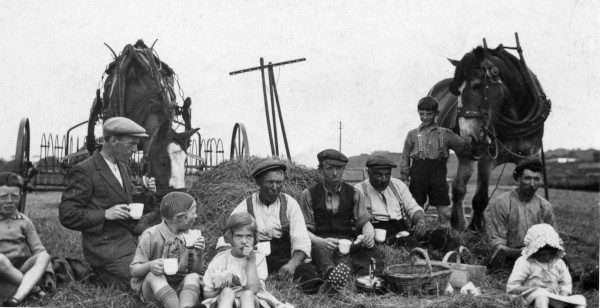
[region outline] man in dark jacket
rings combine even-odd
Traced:
[[[95,281],[104,286],[113,285],[124,290],[129,289],[130,279],[129,266],[134,256],[137,244],[137,238],[132,232],[135,223],[129,214],[129,205],[133,200],[136,189],[130,178],[129,170],[125,163],[137,149],[137,145],[141,137],[148,137],[144,128],[127,118],[113,117],[105,122],[103,128],[104,145],[101,151],[72,167],[67,177],[67,187],[63,193],[59,211],[60,222],[64,227],[82,232],[83,255],[95,274]],[[151,179],[149,185],[150,190],[155,190],[154,179]]]
[[[365,206],[363,194],[351,185],[342,182],[342,176],[348,161],[347,157],[338,151],[330,149],[320,152],[317,156],[319,163],[319,172],[323,177],[323,182],[318,183],[302,192],[300,200],[300,204],[312,244],[312,253],[313,262],[326,280],[330,281],[332,272],[340,262],[342,256],[338,248],[341,240],[350,240],[356,243],[351,251],[353,271],[356,275],[360,276],[369,274],[370,259],[375,257],[377,270],[382,270],[382,262],[374,245],[374,230],[370,221],[371,217]]]

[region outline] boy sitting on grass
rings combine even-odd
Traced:
[[[1,172],[0,177],[0,296],[3,300],[3,306],[18,306],[32,291],[42,294],[37,285],[44,273],[51,259],[40,240],[33,224],[30,219],[18,211],[18,207],[24,183],[18,175],[8,172]]]
[[[193,243],[184,243],[183,234],[189,231],[197,216],[197,204],[191,195],[181,192],[172,192],[164,196],[160,205],[160,210],[163,222],[144,231],[140,236],[135,256],[130,267],[132,278],[131,283],[132,289],[140,294],[145,301],[156,301],[163,306],[168,308],[177,307],[194,307],[198,302],[200,295],[200,274],[203,263],[203,250],[205,246],[205,239],[199,235]],[[176,258],[178,267],[176,273],[170,275],[169,271],[165,266],[165,259],[171,259]]]

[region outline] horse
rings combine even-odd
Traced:
[[[190,144],[190,138],[198,129],[191,129],[190,100],[189,96],[184,102],[183,107],[177,106],[174,88],[174,78],[175,74],[172,68],[159,59],[152,46],[148,48],[142,40],[138,40],[135,45],[126,45],[118,57],[113,51],[114,60],[107,67],[105,71],[107,77],[104,83],[102,99],[100,95],[100,88],[96,93],[96,102],[92,109],[91,119],[97,119],[100,114],[105,120],[114,116],[127,117],[142,126],[151,137],[147,140],[142,140],[139,145],[143,149],[144,155],[140,162],[139,171],[143,177],[155,177],[156,189],[164,195],[168,191],[185,189],[185,167],[186,151]],[[171,127],[176,117],[181,115],[184,120],[185,132],[177,132]]]
[[[463,202],[466,192],[466,187],[477,161],[477,188],[472,201],[473,215],[468,229],[477,231],[482,229],[484,211],[489,201],[488,188],[491,171],[498,165],[509,163],[517,164],[522,160],[540,154],[544,129],[544,123],[550,112],[551,104],[544,93],[538,79],[526,66],[523,60],[518,59],[500,45],[494,49],[479,46],[464,55],[460,61],[448,59],[455,67],[454,77],[443,80],[434,85],[428,93],[439,101],[439,113],[435,121],[440,125],[449,128],[463,136],[471,136],[473,140],[473,151],[469,154],[456,154],[459,161],[456,178],[452,182],[452,214],[451,223],[453,228],[463,230],[467,228],[467,223],[464,215]]]

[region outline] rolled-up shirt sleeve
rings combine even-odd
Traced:
[[[301,194],[299,200],[299,204],[303,217],[305,224],[307,230],[314,233],[315,232],[315,228],[314,211],[312,207],[312,198],[308,189],[305,189]]]
[[[490,203],[487,207],[484,212],[484,227],[486,235],[491,246],[495,248],[499,245],[507,246],[507,236],[508,232],[507,227],[507,223],[508,213],[506,207],[502,206],[500,199],[495,199],[490,201]]]
[[[289,220],[290,226],[290,234],[292,253],[296,251],[303,251],[308,259],[311,255],[311,243],[305,222],[303,214],[298,203],[295,199],[288,195],[286,195],[287,201],[287,212]]]
[[[353,209],[353,213],[355,221],[355,226],[356,230],[360,230],[365,224],[371,220],[371,215],[368,210],[366,204],[366,199],[362,191],[355,187],[354,190],[353,200],[354,204]]]
[[[420,206],[412,196],[408,187],[404,182],[395,180],[393,183],[398,191],[401,199],[402,204],[404,204],[405,209],[410,219],[412,220],[414,216],[417,212],[424,212],[423,208]]]

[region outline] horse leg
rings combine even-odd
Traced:
[[[464,214],[463,201],[466,194],[466,186],[472,174],[475,162],[466,158],[459,157],[459,163],[457,173],[452,185],[452,209],[451,224],[453,228],[460,230],[464,230],[467,225]]]
[[[478,174],[476,191],[472,201],[473,215],[469,228],[474,231],[478,231],[482,230],[483,224],[483,213],[488,203],[489,199],[488,192],[490,175],[495,166],[495,162],[493,159],[486,155],[479,160],[478,167]]]

